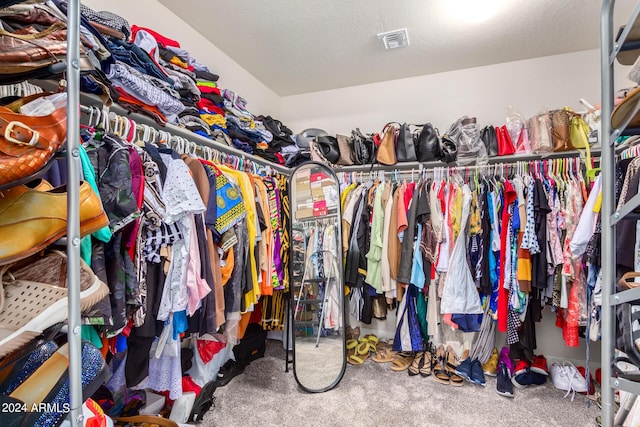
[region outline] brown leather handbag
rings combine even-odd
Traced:
[[[64,61],[66,56],[66,26],[62,23],[55,23],[45,30],[38,32],[32,27],[26,27],[15,33],[0,29],[0,74],[10,74],[28,72]]]
[[[6,106],[0,106],[0,189],[13,185],[17,185],[28,180],[50,162],[56,152],[60,150],[66,139],[66,107],[59,108],[47,116],[33,117],[19,113],[19,107],[37,98],[48,95],[50,93],[41,93],[22,98]]]
[[[556,110],[551,113],[551,118],[553,141],[554,146],[553,151],[556,152],[574,150],[575,148],[572,143],[570,136],[570,125],[572,112],[563,109],[561,110]]]
[[[384,135],[380,143],[376,156],[377,162],[384,165],[394,165],[397,163],[396,148],[396,143],[397,129],[392,123],[388,123],[383,130]]]

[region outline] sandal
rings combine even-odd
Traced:
[[[420,368],[419,372],[422,377],[427,377],[431,375],[432,374],[435,357],[435,356],[430,350],[424,352],[424,357],[422,366]]]
[[[392,364],[390,367],[391,370],[398,372],[404,371],[408,369],[412,362],[411,356],[402,353],[398,353],[392,360]]]
[[[124,426],[147,427],[157,426],[164,427],[177,427],[179,426],[176,422],[169,419],[163,418],[159,416],[151,415],[137,415],[137,416],[114,418],[114,422],[115,426]]]
[[[395,359],[393,358],[399,353],[394,351],[389,347],[382,347],[378,346],[378,348],[375,354],[372,358],[373,362],[382,363],[391,362]]]
[[[408,367],[408,372],[409,376],[415,376],[419,374],[423,366],[425,357],[425,352],[416,352],[413,360],[409,368]]]
[[[448,385],[451,384],[450,376],[449,372],[445,368],[444,355],[445,353],[444,346],[440,345],[436,352],[435,362],[432,370],[434,377],[435,381],[439,382],[439,383]]]
[[[353,328],[349,325],[346,330],[346,337],[347,341],[352,340],[358,340],[360,335],[360,327]]]
[[[446,368],[449,374],[450,380],[451,385],[458,386],[462,386],[464,383],[464,378],[459,375],[455,373],[455,369],[457,368],[459,364],[457,356],[451,346],[448,346],[445,355]]]

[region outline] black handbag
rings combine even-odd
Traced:
[[[336,164],[340,158],[340,153],[339,146],[338,142],[336,138],[331,136],[315,136],[315,142],[321,154],[328,162],[332,164]]]
[[[375,144],[372,137],[363,135],[357,127],[352,133],[351,137],[354,157],[354,163],[357,165],[362,165],[373,164],[375,157]]]
[[[456,142],[446,134],[442,136],[442,145],[441,143],[442,156],[441,160],[446,163],[454,163],[457,159],[457,152],[458,150]]]
[[[417,160],[421,162],[441,160],[443,155],[442,150],[442,143],[438,133],[431,123],[423,125],[422,129],[416,136]]]
[[[400,126],[397,138],[396,153],[396,157],[398,162],[413,162],[417,161],[416,149],[415,144],[414,138],[410,129],[410,125],[404,123]]]
[[[488,156],[498,156],[498,143],[495,128],[490,125],[485,127],[480,131],[480,136],[486,148]]]

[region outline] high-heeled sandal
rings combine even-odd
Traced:
[[[449,385],[450,383],[450,377],[449,372],[444,368],[446,367],[444,358],[445,352],[444,346],[440,345],[436,351],[435,362],[432,371],[434,376],[434,380],[442,384]]]
[[[464,383],[464,378],[454,372],[459,363],[457,356],[451,346],[448,346],[445,353],[445,369],[448,371],[451,385],[458,386],[462,386]]]
[[[409,376],[415,376],[419,374],[421,369],[422,369],[424,362],[425,352],[416,352],[413,361],[411,365],[408,369],[408,372]]]
[[[427,350],[424,353],[423,365],[420,369],[420,375],[423,377],[427,377],[431,375],[433,371],[434,364],[435,358],[435,353],[432,347]]]

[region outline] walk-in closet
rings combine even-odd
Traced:
[[[0,427],[211,426],[497,426],[635,426],[640,424],[640,216],[640,5],[633,0],[578,1],[436,0],[271,1],[139,0],[0,0]]]

